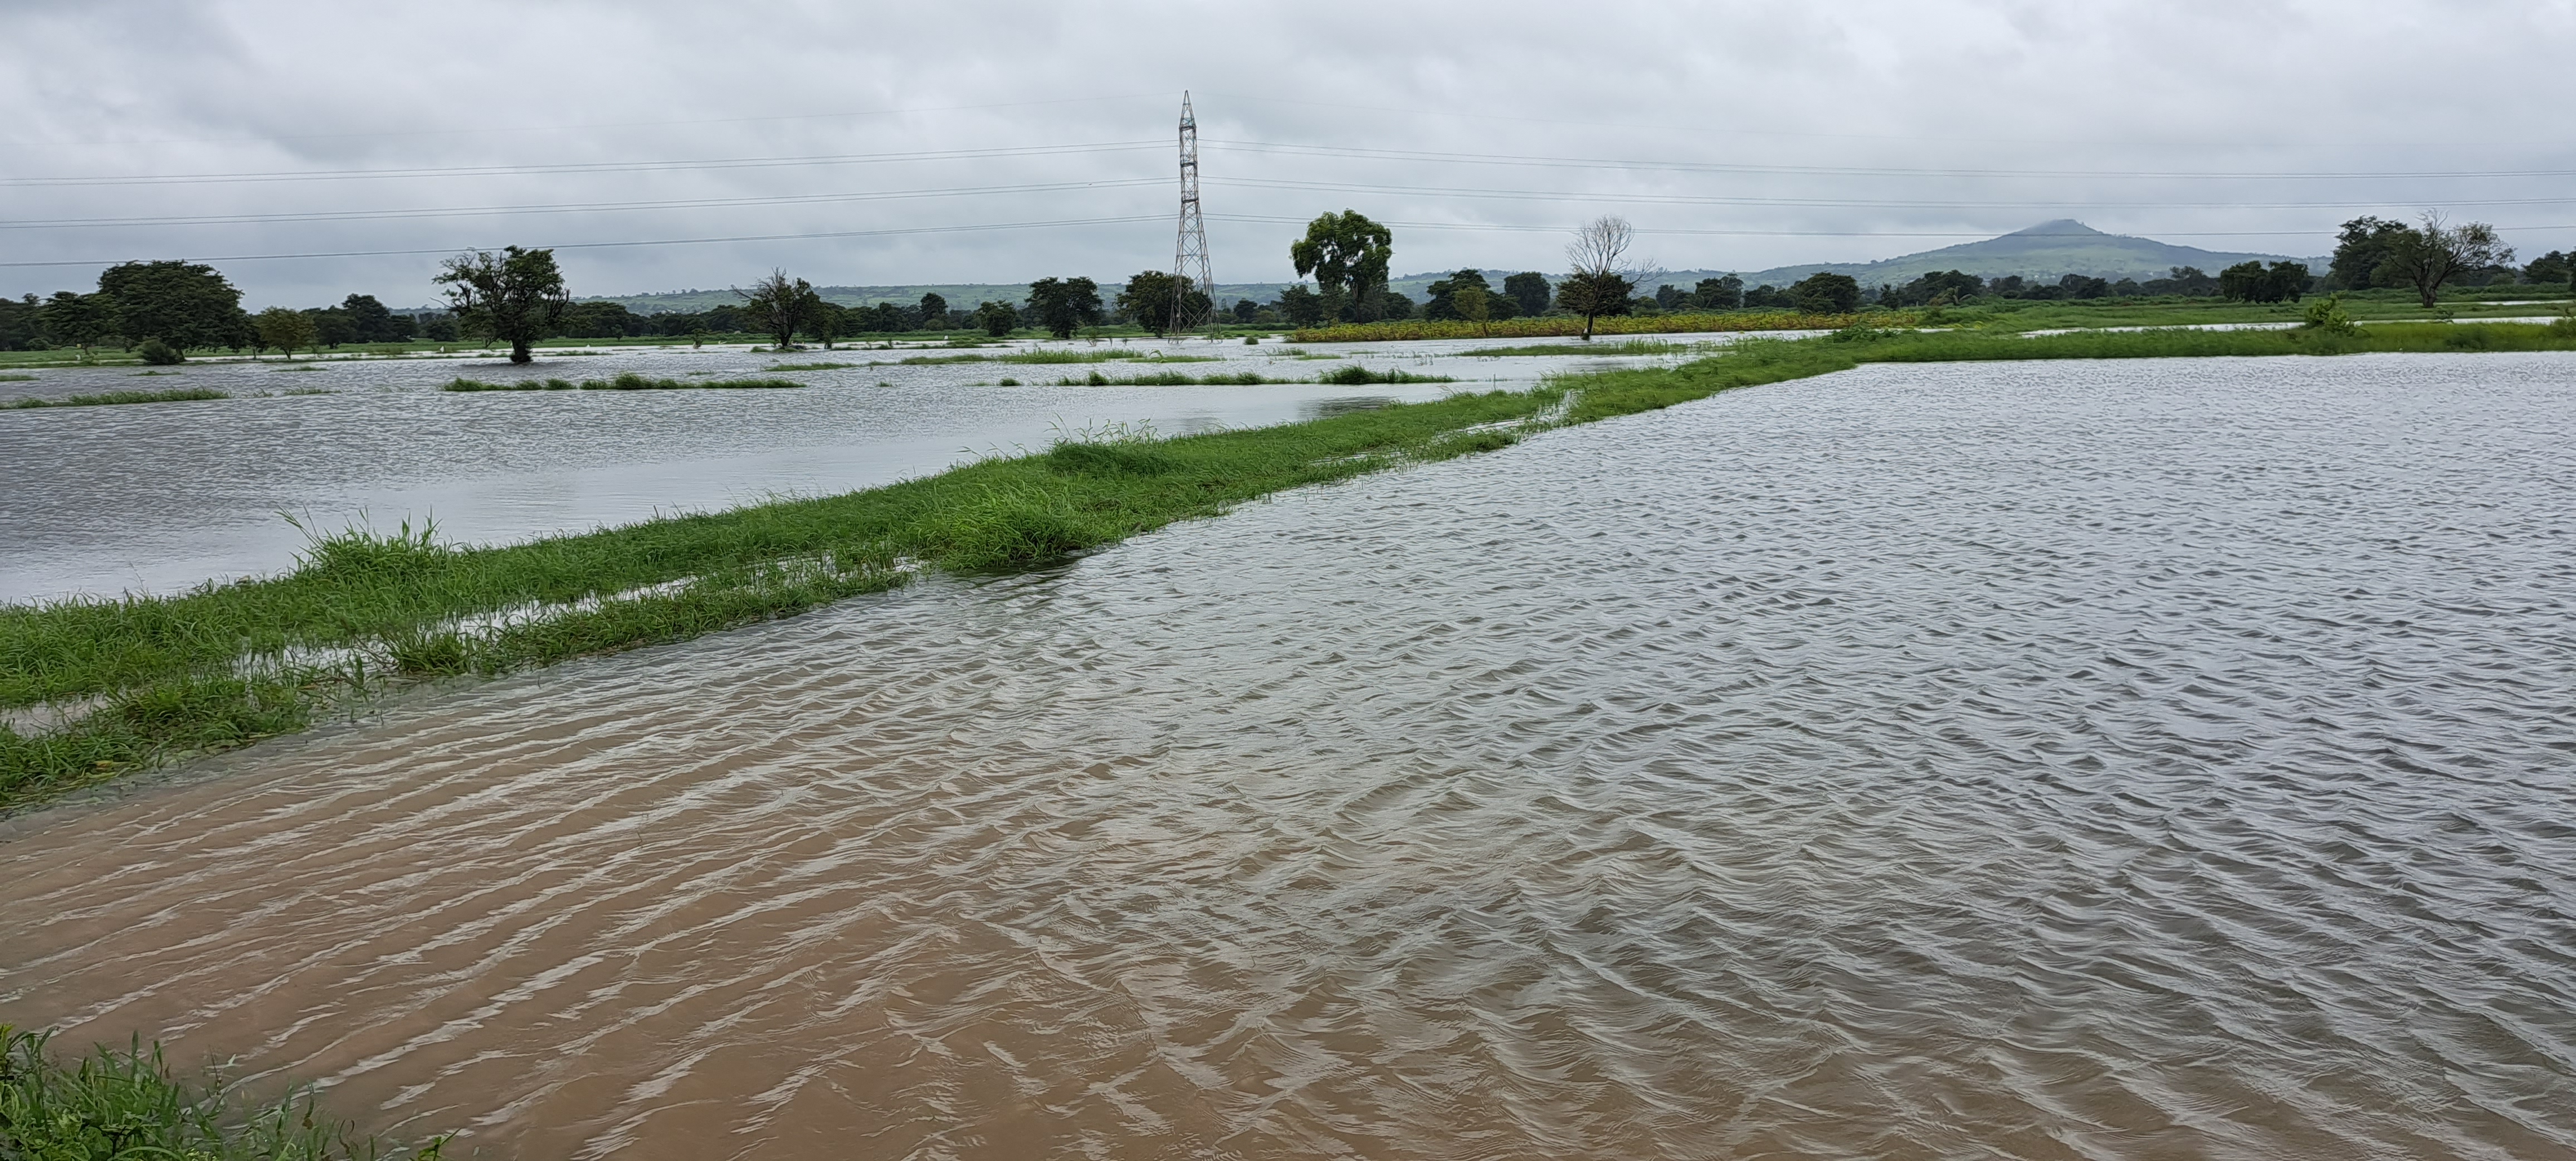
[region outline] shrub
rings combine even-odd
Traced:
[[[2343,294],[2338,292],[2310,303],[2303,311],[2303,328],[2319,331],[2328,335],[2347,336],[2358,333],[2357,324],[2341,306]]]
[[[177,349],[158,338],[147,338],[135,350],[143,364],[160,366],[174,365],[184,361],[184,355]]]

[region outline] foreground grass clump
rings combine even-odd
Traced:
[[[441,389],[448,392],[607,390],[620,391],[714,389],[784,389],[801,388],[807,384],[782,379],[684,380],[674,379],[656,379],[630,372],[604,380],[584,380],[577,383],[565,379],[523,380],[507,385],[458,377]]]
[[[73,724],[29,735],[0,725],[0,811],[177,755],[231,746],[300,727],[320,710],[396,679],[491,673],[696,636],[899,586],[919,567],[977,574],[1032,569],[1184,519],[1213,515],[1254,497],[1415,461],[1493,451],[1535,428],[1645,412],[1740,387],[1828,374],[1869,363],[2476,351],[2576,351],[2576,326],[2390,324],[2333,330],[2081,332],[2045,336],[1852,328],[1808,340],[1748,340],[1689,364],[1560,377],[1529,391],[1462,394],[1291,424],[1163,439],[1139,432],[1089,433],[1032,456],[990,459],[926,478],[829,498],[789,500],[500,547],[470,548],[438,543],[430,530],[352,531],[318,539],[291,573],[177,594],[0,607],[0,708],[71,704],[88,708]]]
[[[181,388],[162,391],[115,391],[96,394],[71,396],[60,400],[22,399],[0,405],[0,409],[30,409],[35,408],[96,406],[227,399],[232,397],[223,391],[207,388]]]
[[[1292,380],[1268,379],[1254,373],[1223,373],[1204,376],[1194,376],[1177,372],[1165,372],[1115,377],[1095,371],[1082,378],[1066,377],[1056,380],[1056,386],[1176,386],[1199,385],[1254,385],[1288,383]]]
[[[217,1081],[194,1085],[173,1075],[158,1046],[120,1051],[103,1047],[71,1064],[58,1063],[46,1050],[47,1036],[0,1025],[0,1159],[11,1161],[333,1161],[398,1157],[436,1158],[444,1140],[407,1154],[353,1133],[346,1124],[321,1114],[309,1090],[270,1104],[249,1104]]]

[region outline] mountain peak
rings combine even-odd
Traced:
[[[2069,218],[2047,221],[2003,236],[2006,237],[2111,237],[2076,220]]]

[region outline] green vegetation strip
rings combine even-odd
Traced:
[[[184,388],[161,391],[115,391],[89,395],[79,395],[57,400],[23,399],[0,405],[0,409],[28,409],[35,408],[96,406],[227,399],[232,397],[223,391],[204,388]]]
[[[1576,343],[1480,348],[1460,352],[1461,356],[1492,357],[1536,356],[1543,357],[1644,355],[1679,354],[1701,349],[1702,345],[1649,339],[1630,339],[1617,342]]]
[[[995,355],[913,356],[891,362],[872,362],[870,366],[898,365],[907,366],[1001,363],[1031,365],[1081,364],[1128,360],[1159,362],[1205,362],[1222,361],[1220,357],[1170,354],[1155,351],[1122,349],[1075,351],[1040,350]]]
[[[606,380],[591,379],[577,382],[560,378],[524,380],[509,384],[500,384],[459,377],[441,388],[448,392],[610,390],[614,391],[722,389],[789,389],[805,387],[803,383],[781,379],[749,379],[693,381],[674,379],[655,379],[629,372]]]
[[[177,594],[0,607],[0,708],[71,704],[94,708],[66,726],[28,734],[0,726],[0,809],[24,805],[167,758],[302,728],[321,709],[397,680],[513,670],[579,656],[684,639],[898,586],[916,566],[968,573],[1025,570],[1283,489],[1347,478],[1413,459],[1437,459],[1505,446],[1532,427],[1640,413],[1740,387],[1828,374],[1867,363],[2196,356],[2338,355],[2363,352],[2576,350],[2576,320],[2550,326],[2406,324],[2279,331],[2160,331],[2042,336],[1849,330],[1810,340],[1750,340],[1681,367],[1632,369],[1558,378],[1529,391],[1469,394],[1272,427],[1161,439],[1109,433],[1062,443],[1044,453],[972,464],[931,477],[829,498],[784,501],[500,547],[458,549],[406,528],[389,536],[355,532],[319,539],[293,573]]]
[[[253,1104],[215,1079],[199,1085],[174,1076],[159,1048],[99,1049],[69,1064],[47,1052],[47,1036],[0,1025],[0,1159],[32,1161],[145,1161],[390,1161],[397,1157],[436,1158],[444,1140],[407,1152],[355,1134],[345,1123],[321,1114],[309,1089],[272,1103]]]
[[[1305,380],[1266,378],[1256,373],[1223,373],[1196,377],[1175,371],[1120,377],[1113,377],[1096,371],[1083,378],[1064,377],[1056,381],[1055,386],[1156,386],[1231,385],[1240,386],[1310,382]],[[1451,377],[1410,373],[1399,370],[1377,370],[1351,365],[1326,373],[1311,382],[1336,385],[1358,385],[1444,383],[1455,382]]]
[[[1290,338],[1297,342],[1352,342],[1494,337],[1513,338],[1576,336],[1585,333],[1585,323],[1581,317],[1537,316],[1480,323],[1456,320],[1406,320],[1329,326],[1295,331]],[[1729,311],[1598,317],[1593,323],[1594,334],[1704,333],[1779,330],[1829,330],[1856,325],[1865,317],[1857,314],[1814,314],[1792,311]],[[1914,311],[1878,311],[1867,317],[1885,326],[1914,326],[1918,320]]]

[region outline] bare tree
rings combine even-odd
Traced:
[[[1566,251],[1572,271],[1557,287],[1558,304],[1565,310],[1584,315],[1584,340],[1590,341],[1596,318],[1604,314],[1625,314],[1642,270],[1654,263],[1634,260],[1628,255],[1634,243],[1634,230],[1624,218],[1605,215],[1579,229]]]
[[[744,313],[765,332],[775,337],[775,350],[792,350],[794,333],[821,307],[821,299],[806,280],[789,278],[781,268],[756,282],[749,291],[736,289],[735,293],[744,299]]]
[[[2417,290],[2423,307],[2435,307],[2441,284],[2460,274],[2510,262],[2514,255],[2513,248],[2503,245],[2493,226],[2477,221],[2449,227],[2439,211],[2427,211],[2420,227],[2403,231],[2392,239],[2387,260],[2389,267]]]

